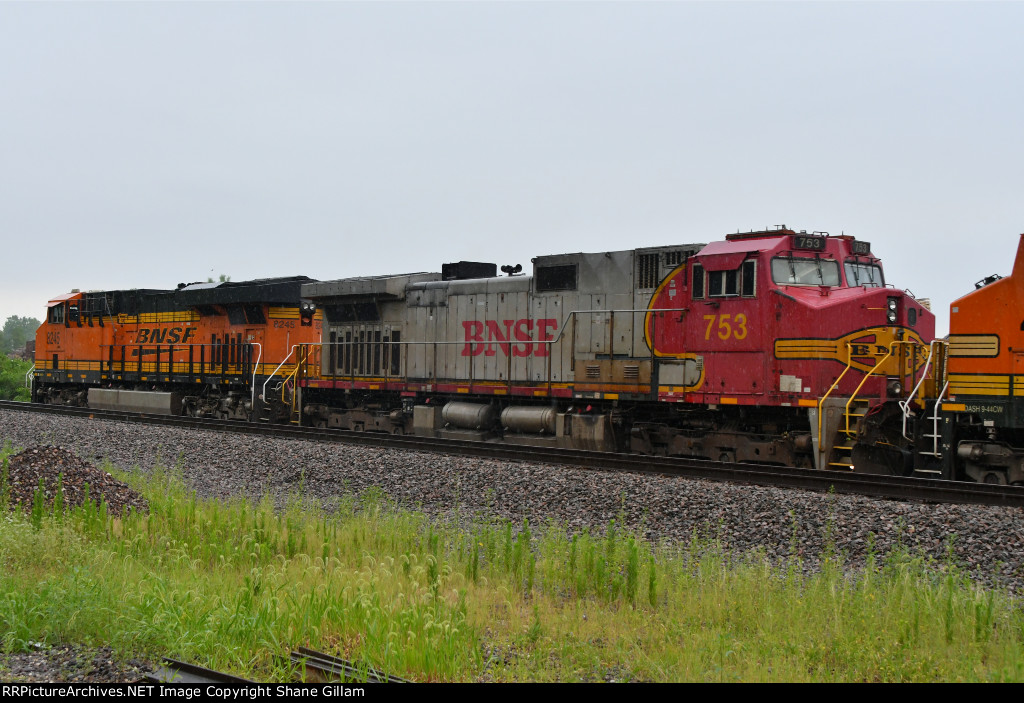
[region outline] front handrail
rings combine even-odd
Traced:
[[[851,432],[849,425],[850,415],[850,407],[856,398],[859,392],[868,379],[872,377],[882,364],[892,356],[895,346],[901,343],[897,341],[891,343],[887,354],[880,359],[870,371],[866,373],[846,403],[844,415],[845,433],[848,437]]]
[[[27,388],[31,388],[31,384],[34,377],[34,373],[36,366],[34,362],[30,369],[26,372],[25,377],[25,381],[24,386]]]
[[[943,397],[947,392],[950,382],[947,376],[943,387],[939,393],[934,404],[934,410],[932,418],[933,422],[933,454],[938,454],[939,444],[939,434],[938,430],[939,424],[939,411]]]
[[[902,411],[903,416],[902,421],[902,431],[904,439],[910,440],[911,439],[907,434],[907,422],[909,415],[909,407],[911,402],[917,394],[920,388],[928,376],[932,362],[935,356],[935,344],[942,344],[941,340],[933,340],[929,345],[929,356],[920,379],[910,393],[905,401],[900,401],[899,405]]]
[[[852,367],[852,344],[847,343],[848,355],[847,366],[824,395],[821,398],[818,403],[817,424],[818,449],[819,453],[824,453],[824,447],[821,436],[822,426],[822,419],[824,402],[837,387],[845,375]]]

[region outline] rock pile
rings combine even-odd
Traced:
[[[92,648],[71,644],[64,644],[53,647],[38,645],[33,651],[6,654],[0,653],[0,669],[5,683],[133,683],[143,681],[147,672],[155,670],[155,666],[151,663],[134,659],[123,660],[109,647]]]
[[[64,506],[77,507],[84,503],[86,495],[95,502],[105,501],[109,512],[113,514],[125,513],[129,507],[137,511],[145,511],[149,509],[146,500],[129,486],[65,449],[57,446],[34,446],[8,458],[7,481],[8,503],[12,508],[19,504],[26,510],[30,510],[42,479],[46,505],[51,506],[57,493],[58,479],[62,488]]]

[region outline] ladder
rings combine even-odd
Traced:
[[[296,351],[296,363],[294,369],[282,380],[282,399],[284,399],[287,391],[288,401],[290,405],[290,423],[294,425],[301,425],[301,416],[302,410],[300,400],[301,395],[299,384],[302,379],[308,376],[308,368],[310,360],[313,355],[313,345],[299,345]]]
[[[832,461],[828,462],[827,466],[843,469],[853,469],[852,454],[853,448],[857,435],[857,424],[861,418],[865,416],[870,408],[869,400],[851,397],[844,408],[842,425],[836,432],[836,441],[832,448]]]

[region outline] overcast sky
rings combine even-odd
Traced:
[[[453,3],[94,3],[0,2],[0,213],[6,265],[0,278],[0,321],[13,314],[43,318],[46,300],[73,289],[165,288],[226,273],[234,279],[301,274],[320,279],[438,269],[444,261],[473,260],[529,265],[533,255],[713,241],[730,232],[780,224],[866,238],[885,263],[888,281],[932,300],[945,334],[949,303],[989,273],[1008,273],[1024,220],[1024,3]]]

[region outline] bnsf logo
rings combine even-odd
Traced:
[[[554,319],[519,319],[498,321],[494,320],[462,322],[466,344],[461,351],[461,356],[476,356],[482,353],[486,356],[496,356],[495,345],[506,355],[520,357],[549,355],[549,345],[540,343],[534,345],[533,341],[546,342],[554,340],[553,330],[557,329],[558,321]]]
[[[194,328],[171,327],[173,328],[141,328],[137,330],[135,344],[166,344],[187,343],[194,337],[196,330]]]

